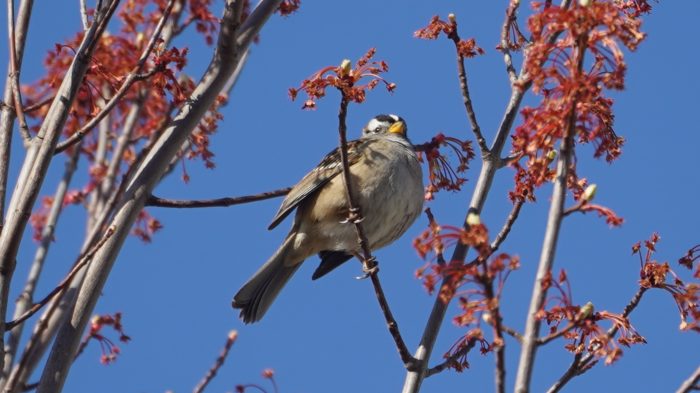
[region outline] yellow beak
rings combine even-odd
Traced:
[[[389,133],[397,133],[405,136],[406,128],[405,123],[402,121],[397,121],[390,126],[388,130]]]

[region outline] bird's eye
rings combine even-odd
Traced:
[[[379,133],[381,131],[381,127],[379,126],[375,128],[374,131],[375,133]]]

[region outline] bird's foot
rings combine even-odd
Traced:
[[[351,223],[356,224],[361,223],[364,219],[364,218],[361,214],[359,208],[356,207],[354,208],[349,209],[348,216],[345,220],[341,221],[341,223]]]
[[[366,279],[371,276],[377,273],[379,270],[378,264],[375,258],[372,256],[371,258],[362,262],[363,274],[355,278],[359,280]]]

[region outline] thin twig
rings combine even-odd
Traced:
[[[14,0],[7,0],[7,9],[8,31],[9,47],[10,69],[10,77],[12,80],[13,104],[16,115],[19,122],[19,130],[24,142],[26,148],[31,140],[22,104],[19,79],[20,70],[18,65],[15,32],[14,7]]]
[[[568,323],[565,327],[554,332],[548,335],[537,339],[537,345],[544,345],[564,335],[579,324],[575,321]]]
[[[443,248],[441,248],[437,250],[436,254],[436,258],[438,265],[443,266],[446,264],[446,263],[442,249]],[[425,211],[426,215],[428,218],[429,224],[431,227],[435,225],[437,225],[434,217],[430,208],[426,208]]]
[[[48,294],[38,302],[33,304],[24,314],[11,321],[5,322],[6,330],[10,330],[32,316],[50,301],[57,294],[67,287],[77,272],[86,265],[105,242],[111,237],[114,232],[114,227],[110,227],[105,233],[101,240],[79,259],[67,276]]]
[[[57,145],[55,150],[55,154],[62,152],[79,141],[115,107],[137,79],[139,79],[139,75],[160,37],[161,32],[164,27],[176,0],[170,0],[167,5],[148,43],[144,49],[137,63],[132,70],[126,77],[123,83],[117,91],[104,106],[100,112],[67,139]]]
[[[466,112],[478,145],[481,151],[482,155],[487,155],[490,151],[479,125],[473,106],[468,86],[467,75],[465,67],[465,58],[459,50],[460,37],[457,30],[457,23],[455,18],[451,15],[450,20],[453,28],[448,37],[454,42],[457,55],[456,57],[458,70],[458,75],[462,97]]]
[[[370,278],[378,301],[390,333],[394,340],[401,358],[406,368],[410,370],[416,368],[416,359],[412,356],[403,339],[385,296],[378,275],[378,268],[376,260],[372,255],[366,235],[362,226],[362,214],[354,196],[353,187],[347,154],[347,131],[346,120],[349,101],[345,93],[341,90],[342,96],[338,115],[339,123],[339,140],[341,161],[343,170],[342,174],[345,186],[346,195],[349,211],[348,222],[354,225],[362,255],[363,269]]]
[[[524,203],[524,199],[518,198],[514,203],[512,209],[507,218],[502,228],[492,242],[490,246],[492,253],[496,251],[505,240],[509,234],[513,226],[519,215],[521,209]]]
[[[584,355],[581,353],[575,355],[574,359],[569,367],[559,379],[549,388],[548,393],[554,393],[559,392],[573,377],[580,375],[592,366],[591,362],[594,360],[594,351],[590,351]],[[630,314],[634,311],[639,304],[644,294],[648,289],[641,286],[623,310],[622,315],[623,318],[628,318]],[[607,339],[612,339],[617,333],[619,329],[617,325],[613,325],[606,333]]]
[[[522,334],[519,333],[519,332],[512,328],[508,326],[502,324],[501,327],[503,331],[504,332],[508,334],[515,339],[521,344],[523,339]]]
[[[439,373],[449,368],[458,363],[460,358],[467,355],[471,349],[473,349],[475,345],[477,340],[473,339],[470,339],[465,346],[448,357],[441,363],[435,366],[425,370],[425,378],[429,377]]]
[[[506,16],[502,27],[500,41],[499,50],[504,54],[504,61],[511,85],[515,84],[518,79],[516,71],[513,62],[511,52],[511,44],[509,41],[508,36],[509,30],[514,23],[517,23],[517,17],[516,15],[521,1],[511,0],[511,1],[506,11]]]
[[[80,0],[80,10],[81,20],[84,32],[85,30],[86,32],[89,28],[89,22],[88,17],[87,4],[86,0]]]
[[[152,195],[147,200],[145,206],[150,206],[170,208],[195,208],[218,207],[222,207],[259,201],[287,195],[292,188],[284,188],[282,189],[251,195],[236,197],[228,197],[204,200],[176,200],[157,197]]]
[[[675,393],[687,393],[693,390],[700,390],[700,366],[687,378],[678,389]]]
[[[211,382],[216,375],[218,371],[222,366],[229,352],[237,338],[238,334],[236,330],[232,330],[228,335],[226,342],[215,362],[207,372],[206,374],[193,390],[193,393],[202,393],[205,389],[207,385]]]

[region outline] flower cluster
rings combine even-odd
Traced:
[[[545,321],[550,327],[548,337],[557,337],[562,336],[569,341],[564,347],[569,351],[576,354],[587,352],[598,358],[605,358],[605,364],[610,364],[619,359],[622,354],[621,345],[628,347],[634,344],[646,343],[645,339],[636,331],[625,316],[605,311],[595,311],[592,302],[581,306],[573,304],[570,282],[565,271],[561,270],[555,281],[550,273],[542,280],[541,285],[546,288],[555,288],[555,294],[549,297],[543,308],[538,312],[537,316]],[[614,335],[600,326],[600,322],[605,320],[610,321],[615,328],[621,335],[615,340]],[[547,309],[549,303],[555,304]],[[561,326],[565,320],[565,327]]]
[[[396,85],[386,80],[380,75],[388,71],[388,64],[383,61],[372,60],[377,49],[371,48],[352,67],[349,60],[345,60],[338,66],[329,66],[325,67],[303,81],[299,87],[289,89],[290,99],[295,100],[299,92],[304,91],[308,98],[303,104],[302,109],[315,109],[317,100],[325,96],[327,87],[334,87],[342,92],[343,97],[352,102],[361,103],[365,100],[367,91],[375,88],[379,83],[383,83],[390,93],[395,89]],[[367,83],[357,84],[366,79]]]
[[[528,26],[532,34],[532,41],[524,62],[525,70],[534,92],[543,95],[538,107],[527,107],[522,110],[523,122],[516,130],[513,136],[513,155],[519,159],[514,163],[516,187],[511,193],[511,199],[535,200],[534,189],[553,179],[557,143],[569,136],[573,143],[589,143],[594,145],[594,156],[611,161],[620,155],[624,139],[618,136],[613,129],[612,99],[603,95],[605,88],[618,90],[624,88],[625,65],[622,46],[634,51],[645,36],[639,29],[642,21],[628,13],[615,1],[595,1],[586,5],[576,3],[567,8],[535,4],[540,10],[529,19]],[[574,162],[568,182],[571,186],[577,184]]]
[[[479,55],[484,54],[484,50],[478,46],[473,38],[464,40],[459,37],[457,30],[457,23],[454,14],[450,14],[447,21],[441,20],[437,15],[433,17],[427,26],[414,32],[414,37],[424,39],[434,40],[438,38],[441,33],[454,42],[459,56],[463,58],[471,58]]]
[[[158,220],[152,216],[144,209],[139,213],[135,222],[132,230],[132,234],[139,238],[142,241],[146,243],[151,243],[153,235],[163,227],[159,220]]]
[[[115,361],[120,353],[120,348],[102,333],[103,327],[110,327],[119,334],[119,342],[127,343],[132,339],[124,333],[122,322],[122,316],[119,311],[113,315],[98,315],[94,316],[91,322],[89,331],[80,347],[84,347],[90,340],[97,340],[100,344],[102,354],[100,360],[102,364],[109,364]]]
[[[659,235],[655,233],[643,243],[646,250],[643,257],[641,252],[642,246],[638,241],[632,248],[633,254],[639,255],[640,263],[640,286],[644,288],[659,288],[671,294],[678,308],[681,320],[680,329],[700,332],[700,284],[692,282],[686,284],[671,268],[668,262],[659,262],[653,258],[656,249],[656,245],[660,239]],[[698,259],[693,255],[700,248],[696,246],[688,251],[679,261],[681,265],[692,268],[692,264]],[[699,276],[696,271],[695,278]]]
[[[429,184],[426,188],[426,200],[432,200],[435,193],[442,189],[453,191],[459,191],[466,179],[460,175],[468,170],[470,162],[475,156],[471,141],[463,141],[453,137],[446,136],[441,133],[433,137],[430,142],[415,146],[422,161],[424,156],[428,163],[428,170]],[[440,153],[440,147],[446,147],[456,156],[458,163],[456,169],[451,166],[445,156]]]

